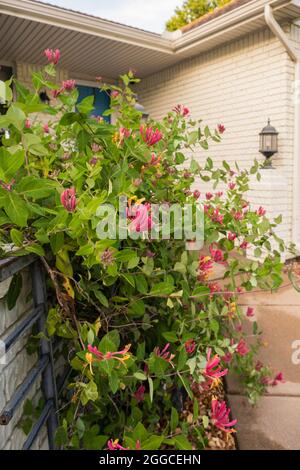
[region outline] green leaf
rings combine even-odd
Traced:
[[[25,162],[25,153],[23,149],[16,152],[12,154],[4,147],[0,147],[0,171],[1,179],[8,183],[10,182],[13,177],[15,177],[17,172]]]
[[[96,383],[94,381],[90,381],[84,388],[82,392],[81,391],[80,399],[83,406],[84,406],[90,401],[96,401],[98,398],[98,391]]]
[[[70,113],[65,113],[60,120],[59,123],[62,126],[68,126],[74,123],[75,122],[80,122],[82,118],[81,118],[79,114],[74,112],[68,112]]]
[[[156,436],[154,435],[142,442],[142,450],[159,450],[162,443],[164,439],[164,436]]]
[[[10,284],[9,289],[6,295],[6,300],[8,309],[11,310],[15,307],[18,298],[22,288],[22,277],[21,273],[16,273],[13,277]]]
[[[23,243],[23,233],[18,230],[13,228],[10,232],[10,236],[12,241],[16,246],[21,247]]]
[[[167,295],[171,294],[174,290],[174,285],[171,284],[167,282],[162,282],[155,284],[152,288],[149,295],[159,295],[157,296],[163,295]]]
[[[56,265],[57,269],[68,277],[73,277],[73,268],[71,263],[69,257],[68,251],[64,250],[61,250],[57,253],[56,258]]]
[[[4,208],[7,215],[13,223],[20,227],[24,227],[27,225],[27,221],[29,214],[26,204],[18,195],[13,192],[7,192],[6,199],[6,204]]]
[[[171,412],[171,416],[170,427],[172,432],[174,432],[177,426],[178,426],[179,418],[177,410],[173,407],[172,406]]]
[[[154,390],[153,381],[151,377],[148,377],[149,391],[150,401],[152,404],[153,400],[153,392]]]
[[[81,246],[77,252],[76,253],[77,256],[87,256],[92,254],[94,250],[94,246],[91,244],[86,244],[82,246]]]
[[[17,186],[18,192],[26,197],[29,197],[35,199],[39,199],[49,197],[54,191],[57,186],[55,182],[49,180],[38,178],[31,176],[23,177],[21,181]]]
[[[178,340],[177,334],[175,332],[171,331],[169,332],[165,332],[161,335],[168,341],[166,342],[172,343],[176,343]]]
[[[91,95],[86,97],[79,103],[78,102],[76,106],[79,112],[85,114],[89,114],[94,108],[94,97],[95,96]]]
[[[108,299],[106,297],[100,290],[95,289],[93,291],[96,297],[103,306],[108,307],[109,305]]]
[[[39,256],[45,256],[45,252],[42,246],[41,246],[37,244],[31,244],[33,245],[26,246],[25,249],[26,252],[37,254]]]
[[[120,381],[119,377],[116,371],[114,370],[112,370],[110,375],[109,376],[109,385],[112,392],[114,394],[118,391],[119,387]]]
[[[89,450],[94,450],[98,451],[102,449],[106,445],[108,440],[109,440],[109,437],[104,435],[92,436],[87,432],[83,437],[83,441],[84,449]]]
[[[131,304],[129,313],[138,318],[144,316],[145,312],[145,305],[144,301],[139,299],[140,300],[136,300]]]
[[[135,378],[141,381],[143,381],[147,380],[147,376],[143,373],[141,372],[136,372],[133,374]]]
[[[210,322],[209,328],[210,328],[216,335],[219,331],[220,326],[217,320],[216,319],[212,319]]]
[[[180,435],[174,436],[172,439],[174,440],[176,448],[180,450],[192,450],[192,444],[188,441],[187,437],[182,434]]]
[[[133,275],[129,274],[122,274],[121,276],[125,279],[127,283],[133,287],[135,287],[135,280]]]
[[[146,294],[148,291],[148,284],[146,278],[142,275],[136,275],[135,279],[136,285],[136,287],[139,293],[144,294]]]
[[[62,232],[58,232],[56,233],[50,237],[50,242],[51,248],[53,253],[56,254],[60,251],[64,244],[64,233]]]

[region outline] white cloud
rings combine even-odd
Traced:
[[[165,23],[173,13],[176,6],[181,5],[184,0],[97,0],[46,0],[50,3],[76,10],[92,14],[110,20],[115,21],[140,28],[161,33],[164,29]]]

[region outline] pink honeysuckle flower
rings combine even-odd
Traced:
[[[119,440],[117,439],[113,441],[112,439],[107,442],[107,449],[113,451],[118,451],[116,450],[125,451],[130,450],[127,448],[125,448],[119,444]]]
[[[128,229],[139,233],[145,232],[152,228],[153,224],[152,218],[150,214],[150,206],[146,203],[144,204],[136,204],[127,208],[127,217],[131,222]]]
[[[12,191],[14,183],[15,183],[15,179],[12,179],[10,183],[6,183],[1,180],[0,181],[0,186],[7,191]]]
[[[219,133],[222,134],[224,133],[226,129],[224,125],[222,124],[218,124],[217,128]]]
[[[262,207],[260,206],[258,210],[257,208],[256,214],[261,217],[262,216],[264,216],[266,214],[266,210]]]
[[[133,180],[133,184],[135,187],[139,187],[143,182],[144,181],[140,178],[137,178]]]
[[[270,385],[274,387],[275,386],[276,386],[280,383],[285,383],[283,376],[283,374],[284,373],[280,372],[274,377],[273,381],[271,381]]]
[[[185,179],[188,179],[192,176],[190,172],[186,171],[184,171],[183,176]]]
[[[184,347],[185,345],[185,349],[187,353],[188,354],[193,354],[196,349],[196,342],[192,339],[190,339],[186,341]]]
[[[158,156],[154,153],[152,153],[150,162],[150,166],[159,166],[161,161],[161,156]]]
[[[110,266],[114,261],[114,254],[112,250],[108,248],[102,253],[102,254],[100,258],[102,263],[105,267]]]
[[[135,450],[141,450],[141,445],[140,440],[137,440],[136,443]]]
[[[271,385],[272,381],[272,379],[271,378],[267,376],[264,376],[260,378],[260,383],[263,385],[267,386]]]
[[[150,250],[147,250],[146,254],[145,252],[145,256],[149,258],[153,258],[155,257],[155,253]]]
[[[94,156],[95,157],[93,157],[89,160],[89,164],[92,166],[95,166],[99,160],[99,158],[98,158]]]
[[[244,216],[244,214],[243,213],[239,211],[235,211],[233,214],[234,219],[238,221],[239,221],[243,220]]]
[[[230,364],[233,358],[233,357],[232,353],[228,352],[221,358],[226,364]]]
[[[131,354],[127,352],[130,350],[131,345],[129,344],[122,350],[114,352],[109,352],[103,353],[96,348],[98,347],[95,347],[89,344],[88,347],[88,351],[93,355],[100,361],[114,359],[120,361],[122,364],[131,357]]]
[[[55,89],[51,91],[51,93],[53,97],[54,98],[56,99],[61,93],[62,90],[60,89]]]
[[[237,238],[237,235],[236,234],[232,232],[228,232],[227,236],[228,240],[233,241]]]
[[[223,196],[223,191],[218,191],[217,193],[216,191],[216,196],[220,198]]]
[[[131,135],[131,130],[124,127],[121,127],[119,130],[120,137],[124,140],[125,138],[129,138]]]
[[[211,257],[212,258],[214,262],[224,264],[224,257],[223,252],[219,249],[214,249],[212,244],[211,246],[210,244],[209,250]]]
[[[173,112],[184,117],[186,117],[190,114],[190,110],[186,107],[184,105],[180,105],[180,104],[173,108]]]
[[[211,200],[214,196],[212,193],[208,192],[206,194],[206,198],[207,200]]]
[[[246,312],[246,316],[250,318],[253,317],[254,317],[254,308],[250,307],[248,307]]]
[[[43,125],[43,129],[44,133],[49,133],[50,131],[48,123],[46,123]]]
[[[208,347],[207,354],[207,363],[204,370],[204,375],[210,379],[214,380],[219,379],[224,376],[228,373],[228,369],[222,370],[220,366],[220,364],[221,360],[218,355],[215,355],[212,359],[211,357],[212,349]]]
[[[219,208],[215,208],[211,216],[211,220],[220,224],[222,224],[224,219],[224,217],[221,213],[220,215],[220,210]]]
[[[30,129],[31,127],[31,121],[27,118],[25,121],[25,127],[26,129]]]
[[[55,64],[56,66],[60,58],[61,54],[59,49],[54,50],[49,48],[44,51],[44,55],[45,55],[49,63]]]
[[[93,142],[91,146],[92,151],[93,153],[97,153],[101,151],[102,149],[101,145],[97,144],[98,143]]]
[[[240,356],[244,356],[248,354],[250,350],[246,343],[244,339],[241,339],[238,344],[236,350],[236,351]]]
[[[211,405],[211,419],[213,424],[218,428],[227,433],[229,433],[236,432],[231,428],[237,423],[237,419],[230,421],[229,422],[230,408],[227,409],[227,407],[225,401],[221,402],[220,403],[217,399],[213,399]]]
[[[193,193],[194,200],[195,198],[196,200],[200,198],[201,194],[199,190],[195,190]]]
[[[143,401],[144,401],[145,387],[142,385],[140,385],[134,394],[134,397],[137,401],[139,403]]]
[[[63,191],[60,198],[62,204],[68,212],[74,212],[76,208],[76,193],[75,188],[71,188]]]
[[[62,87],[63,91],[71,91],[75,88],[76,84],[75,80],[69,79],[67,80],[62,82]]]
[[[112,90],[114,91],[111,91],[110,95],[113,99],[117,98],[120,94],[120,92],[116,90]]]
[[[217,292],[220,292],[222,290],[220,285],[219,284],[215,282],[212,282],[207,285],[208,289],[209,288],[211,295],[211,296]]]
[[[228,187],[230,190],[234,190],[236,186],[236,184],[232,182],[231,181],[228,185]]]
[[[208,278],[211,271],[213,267],[213,261],[210,256],[205,256],[201,255],[199,259],[198,270],[198,281],[206,281]]]
[[[140,127],[140,132],[142,139],[148,146],[152,146],[159,142],[163,137],[163,134],[157,129],[154,130],[152,127],[146,127],[142,124]]]
[[[264,366],[262,362],[261,361],[257,361],[255,366],[255,370],[257,371],[261,371],[261,370]]]
[[[154,352],[157,356],[162,358],[168,362],[171,363],[172,359],[176,356],[169,351],[168,350],[171,344],[167,343],[161,352],[159,347],[155,347],[154,350]]]
[[[245,240],[240,244],[240,248],[244,250],[245,250],[249,247],[249,243]]]

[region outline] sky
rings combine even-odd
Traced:
[[[121,23],[159,33],[163,32],[165,28],[165,23],[173,14],[176,6],[181,6],[184,0],[45,0],[45,2],[86,13],[90,13],[94,15],[99,16],[105,19],[116,21]]]

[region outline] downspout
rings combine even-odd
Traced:
[[[300,210],[300,133],[300,98],[297,97],[297,90],[300,83],[300,53],[294,46],[286,34],[274,18],[273,11],[268,3],[264,10],[264,15],[266,23],[273,33],[284,46],[291,59],[295,64],[295,88],[294,137],[294,147],[293,170],[293,195],[292,218],[292,241],[296,246],[297,256],[300,252],[300,222],[299,218]]]

